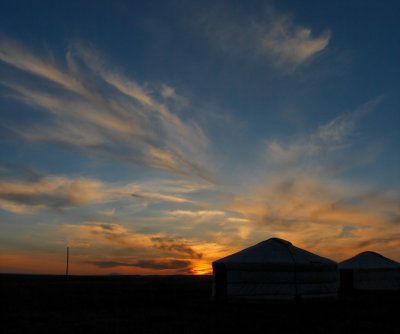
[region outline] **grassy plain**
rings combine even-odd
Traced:
[[[211,288],[211,276],[72,276],[67,279],[61,276],[20,275],[1,274],[0,279],[0,298],[2,318],[0,333],[64,333],[68,334],[83,333],[229,333],[361,333],[400,333],[400,294],[387,293],[363,295],[359,294],[342,296],[335,302],[281,303],[239,303],[217,304],[210,300]]]

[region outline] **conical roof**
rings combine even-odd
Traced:
[[[340,263],[339,266],[340,269],[400,269],[400,264],[378,253],[370,251],[366,251],[359,254]]]
[[[297,247],[288,241],[277,238],[271,238],[238,252],[221,259],[213,262],[213,266],[224,265],[228,268],[246,269],[255,268],[262,268],[266,269],[271,268],[291,268],[296,267],[296,269],[309,267],[328,267],[336,269],[337,265],[334,261],[317,255]]]

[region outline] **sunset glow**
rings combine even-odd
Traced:
[[[70,247],[70,274],[138,274],[142,275],[211,274],[211,262],[271,237],[284,238],[297,246],[338,261],[367,250],[375,251],[400,262],[400,43],[399,4],[395,1],[365,1],[300,2],[292,0],[232,3],[156,1],[146,4],[133,1],[86,3],[63,1],[51,2],[5,1],[0,4],[0,254],[0,272],[64,274],[66,249]]]

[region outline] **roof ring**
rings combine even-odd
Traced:
[[[279,238],[273,237],[275,238],[271,238],[265,241],[267,241],[271,240],[272,241],[278,242],[287,247],[288,246],[292,246],[292,243],[286,240]]]
[[[369,254],[381,257],[381,258],[385,258],[384,256],[380,254],[373,251],[365,251],[361,253],[358,255],[365,254]]]

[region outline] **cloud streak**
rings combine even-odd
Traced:
[[[11,173],[10,168],[3,167],[0,171],[0,208],[16,214],[30,214],[45,210],[66,210],[72,208],[123,200],[140,201],[145,203],[152,202],[161,202],[181,204],[188,203],[194,205],[198,205],[195,201],[188,198],[188,194],[204,190],[202,184],[183,182],[177,182],[172,185],[169,181],[159,180],[161,186],[151,183],[133,183],[122,186],[107,184],[97,179],[81,178],[70,178],[54,175],[43,176],[34,170],[15,170]],[[114,216],[115,209],[106,211],[100,209],[99,213],[106,216]]]
[[[291,71],[325,49],[329,43],[331,35],[330,31],[326,30],[321,33],[316,35],[310,27],[301,25],[296,23],[291,15],[280,13],[270,6],[267,7],[261,15],[245,16],[235,16],[227,7],[219,8],[215,7],[200,16],[197,23],[209,39],[210,39],[220,48],[229,53],[235,54],[241,57],[260,58],[267,59],[275,68],[285,71]]]
[[[52,209],[57,210],[71,207],[103,202],[111,198],[111,193],[104,187],[102,183],[96,180],[82,179],[71,180],[66,178],[58,177],[46,177],[39,180],[31,182],[17,181],[0,181],[0,208],[15,213],[32,213],[41,210],[45,210]]]
[[[161,98],[166,87],[144,88],[136,81],[115,70],[94,50],[81,43],[74,44],[66,56],[67,60],[63,67],[50,59],[36,55],[27,48],[14,41],[2,36],[0,40],[0,60],[11,67],[31,75],[37,80],[41,80],[43,84],[32,88],[31,80],[16,81],[7,77],[1,79],[1,84],[16,93],[19,100],[48,113],[48,120],[39,124],[33,124],[28,128],[13,126],[14,130],[29,141],[46,142],[65,146],[84,153],[146,166],[176,174],[210,180],[207,170],[200,162],[208,162],[209,142],[200,127],[191,121],[184,122],[168,109],[168,103]],[[54,86],[46,88],[45,82]],[[168,99],[172,96],[170,87]]]
[[[191,263],[190,261],[174,259],[153,259],[151,260],[141,260],[133,262],[104,261],[93,261],[88,263],[96,266],[100,268],[104,268],[127,267],[134,267],[147,269],[160,270],[165,270],[178,269],[182,270],[184,269],[189,270]]]
[[[275,65],[279,67],[295,67],[303,63],[313,56],[326,48],[329,42],[331,34],[327,29],[318,36],[313,36],[311,28],[295,24],[293,20],[290,16],[273,14],[272,17],[267,24],[259,22],[255,23],[254,33],[259,36],[258,50],[260,54],[264,54],[270,57],[275,61]]]
[[[154,242],[154,246],[158,249],[175,252],[188,256],[191,258],[196,259],[201,259],[203,256],[203,254],[195,251],[192,247],[188,246],[187,244],[180,240],[177,240],[173,238],[163,237],[152,237],[150,241]]]
[[[374,109],[381,101],[382,97],[378,97],[364,104],[352,112],[341,115],[319,126],[312,132],[306,135],[298,136],[286,142],[275,140],[271,140],[267,142],[266,158],[269,165],[281,170],[286,168],[293,169],[305,168],[309,169],[317,165],[322,167],[324,158],[328,164],[331,164],[336,152],[342,153],[344,149],[349,148],[352,144],[351,140],[355,138],[356,134],[356,123],[363,117]]]

